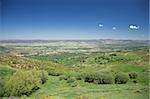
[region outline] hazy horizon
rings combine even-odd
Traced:
[[[111,39],[107,38],[109,39],[0,39],[0,41],[31,41],[29,40],[35,41],[39,41],[37,40],[42,41],[67,41],[72,40],[70,41],[75,41],[82,40],[80,41],[84,40],[82,41],[91,40],[127,40],[140,41],[150,41],[149,39]]]

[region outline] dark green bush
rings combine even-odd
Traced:
[[[106,73],[102,74],[98,74],[96,78],[95,76],[94,83],[97,84],[112,84],[113,83],[113,79],[112,78],[109,74],[104,74]]]
[[[137,82],[137,80],[133,80],[133,83],[136,84]]]
[[[98,84],[109,84],[113,83],[113,80],[111,76],[107,73],[87,73],[89,74],[84,74],[85,78],[84,76],[84,81],[86,82]]]
[[[136,79],[138,75],[136,74],[138,73],[132,72],[130,73],[129,74],[129,78],[132,79]]]
[[[95,76],[95,74],[93,73],[88,73],[84,75],[84,81],[90,83],[94,82]]]
[[[104,74],[103,76],[102,74],[102,81],[103,83],[101,84],[112,84],[113,82],[113,81],[112,77],[108,74]]]
[[[123,84],[127,83],[128,79],[128,76],[122,73],[119,73],[115,75],[115,83],[118,84]]]

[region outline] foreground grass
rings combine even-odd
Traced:
[[[45,84],[41,85],[41,88],[37,91],[33,93],[33,94],[29,97],[34,99],[35,97],[40,98],[46,96],[48,96],[52,98],[53,99],[88,99],[148,99],[148,88],[145,87],[147,86],[143,86],[139,84],[135,84],[128,82],[130,83],[120,85],[118,84],[107,84],[99,85],[90,83],[86,83],[83,81],[82,80],[78,81],[77,80],[78,86],[74,87],[72,87],[65,81],[63,80],[61,81],[60,82],[58,77],[50,76],[47,82]]]
[[[11,66],[1,65],[0,63],[0,77],[5,76],[9,74],[11,74],[15,72],[16,70],[15,69],[10,67]]]

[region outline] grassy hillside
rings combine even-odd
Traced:
[[[42,88],[31,95],[31,98],[36,97],[51,97],[55,99],[59,98],[70,99],[105,99],[148,99],[148,88],[144,87],[140,85],[136,85],[130,82],[128,84],[118,85],[119,84],[99,85],[90,83],[86,83],[82,80],[77,81],[77,84],[79,84],[75,87],[71,87],[65,80],[59,81],[58,77],[49,76],[47,83],[46,83],[40,87]]]
[[[24,99],[32,99],[36,98],[47,99],[106,99],[148,99],[149,90],[148,88],[149,80],[148,76],[149,72],[149,52],[147,47],[143,47],[147,43],[139,43],[139,45],[133,46],[130,46],[138,43],[139,42],[132,42],[131,45],[128,45],[131,41],[113,41],[101,41],[101,45],[99,41],[68,41],[58,42],[59,41],[52,42],[46,41],[44,46],[41,46],[43,42],[39,41],[39,46],[37,42],[32,43],[36,45],[28,44],[24,42],[26,41],[20,43],[16,42],[11,43],[9,42],[5,43],[1,48],[0,59],[0,97],[8,97],[12,96],[17,97]],[[48,53],[54,50],[54,44],[59,44],[56,49],[55,53]],[[79,46],[78,43],[82,43]],[[104,50],[98,50],[102,48]],[[64,45],[65,43],[69,45]],[[124,45],[127,46],[120,47]],[[92,45],[91,47],[88,45]],[[70,45],[75,44],[72,46]]]

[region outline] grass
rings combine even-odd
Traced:
[[[134,83],[124,84],[110,84],[100,85],[89,83],[84,83],[86,82],[82,81],[83,80],[77,81],[78,85],[77,87],[73,87],[69,86],[69,85],[65,80],[59,81],[58,77],[50,76],[47,82],[43,85],[41,85],[41,88],[37,91],[33,93],[30,97],[32,98],[37,97],[42,97],[47,96],[56,97],[54,96],[60,97],[60,99],[64,98],[65,99],[75,99],[73,98],[82,99],[148,99],[148,92],[147,92],[145,87],[139,84],[140,85],[132,84]],[[78,98],[80,97],[85,97],[83,98]],[[54,99],[56,98],[51,98]]]
[[[113,69],[113,70],[125,72],[134,72],[132,71],[137,72],[142,72],[147,68],[140,66],[129,64],[117,64],[112,67]]]
[[[136,72],[138,76],[136,80],[137,80],[137,84],[134,84],[132,79],[129,80],[127,84],[100,84],[86,83],[82,80],[75,81],[77,82],[77,86],[75,87],[71,87],[71,86],[67,81],[63,80],[60,81],[58,76],[49,76],[47,82],[44,84],[40,84],[40,89],[32,93],[30,97],[22,96],[21,98],[25,99],[23,98],[35,99],[35,97],[46,97],[46,95],[48,99],[148,99],[148,86],[149,82],[148,75],[148,67],[147,65],[148,59],[146,55],[147,51],[146,53],[143,49],[142,51],[116,52],[117,56],[112,57],[112,59],[117,59],[114,61],[111,61],[105,64],[100,64],[95,62],[95,57],[100,57],[102,53],[90,53],[90,55],[84,55],[80,53],[77,54],[73,53],[65,54],[67,53],[53,55],[53,56],[48,55],[44,56],[33,56],[24,58],[15,56],[2,56],[0,61],[5,63],[13,67],[17,66],[24,67],[32,67],[27,69],[31,69],[35,67],[39,67],[40,69],[44,69],[49,67],[53,67],[56,69],[62,70],[64,68],[68,71],[64,71],[68,74],[69,73],[74,76],[78,73],[83,72],[106,72],[114,74],[114,73],[121,72],[128,74],[131,72]],[[8,66],[0,65],[0,76],[10,74],[10,75],[16,70]],[[99,59],[103,59],[100,61],[107,60],[105,59],[110,58],[107,54],[111,53],[106,53],[106,57],[105,56]],[[48,62],[51,61],[60,63],[62,64],[59,64]],[[62,65],[66,64],[70,66],[71,67],[65,66]],[[123,58],[123,60],[117,60],[118,59],[120,59]],[[29,59],[32,58],[34,59]],[[38,60],[33,60],[36,59]]]
[[[0,76],[5,76],[9,74],[11,74],[15,72],[15,69],[8,66],[0,65]]]

